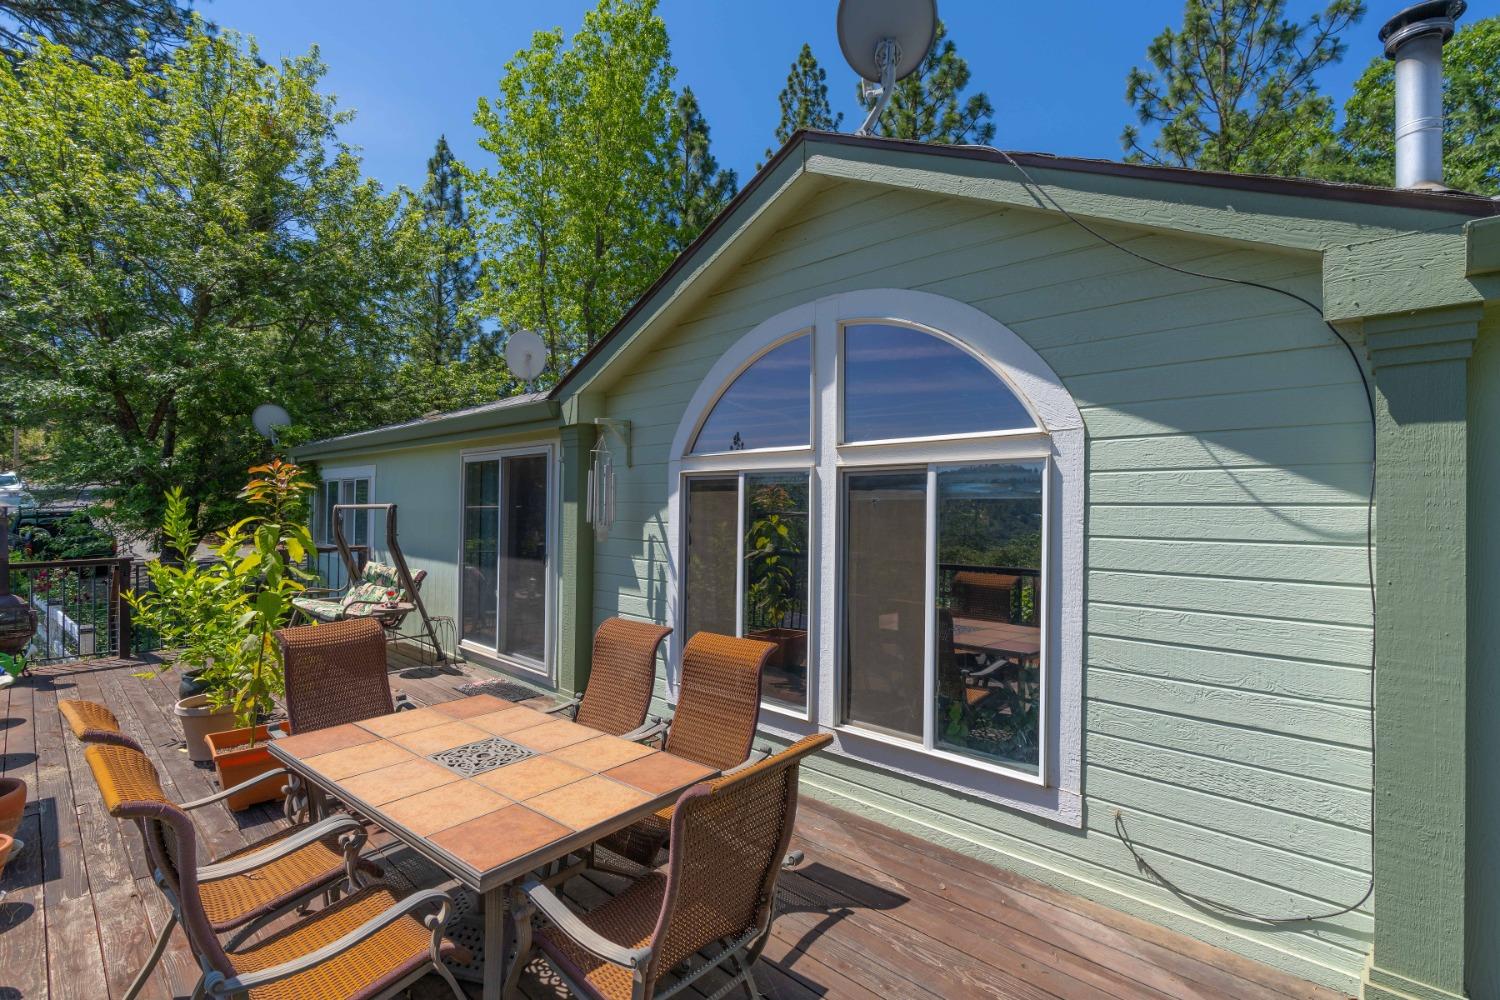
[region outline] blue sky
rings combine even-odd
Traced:
[[[257,36],[267,57],[298,53],[317,43],[329,68],[326,89],[358,114],[344,135],[363,150],[366,172],[387,184],[420,185],[436,136],[445,132],[459,157],[477,165],[485,163],[472,118],[478,96],[495,94],[504,63],[540,29],[558,26],[574,32],[593,0],[231,0],[213,0],[200,6],[210,19]],[[1009,149],[1120,158],[1118,135],[1131,116],[1123,94],[1126,72],[1143,61],[1147,44],[1164,26],[1180,23],[1182,0],[1145,0],[1026,4],[1002,0],[939,0],[939,11],[974,74],[971,86],[988,91],[996,108],[996,144]],[[714,153],[746,181],[770,144],[778,117],[776,98],[801,43],[808,41],[829,75],[831,95],[848,131],[857,124],[852,77],[838,50],[835,28],[836,0],[661,0],[681,85],[692,86],[711,124]],[[1322,76],[1322,88],[1342,102],[1357,74],[1380,49],[1375,37],[1379,25],[1405,3],[1371,0],[1369,14],[1348,34],[1349,56]],[[1465,21],[1500,14],[1500,0],[1472,0]],[[1303,18],[1315,8],[1308,0],[1290,0],[1291,12]]]

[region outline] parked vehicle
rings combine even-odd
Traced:
[[[0,506],[22,509],[36,507],[36,501],[26,487],[18,473],[11,471],[0,472]]]

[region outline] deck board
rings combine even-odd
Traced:
[[[794,841],[806,860],[781,880],[777,921],[755,978],[763,995],[774,1000],[833,997],[869,1000],[976,998],[1035,1000],[1173,1000],[1230,996],[1261,1000],[1333,1000],[1338,995],[1243,958],[803,797]],[[169,794],[185,801],[218,790],[213,772],[188,760],[174,717],[176,675],[135,676],[152,668],[133,661],[98,660],[48,666],[0,694],[0,760],[5,774],[24,777],[32,791],[20,835],[31,845],[0,876],[0,967],[5,973],[0,995],[7,1000],[121,997],[169,913],[150,878],[137,832],[108,816],[81,752],[56,712],[58,699],[85,698],[108,704],[156,763]],[[462,683],[494,676],[478,667],[434,668],[405,652],[392,652],[392,685],[422,705],[449,700]],[[215,855],[251,843],[281,824],[280,810],[269,804],[234,814],[217,804],[194,813]],[[189,996],[198,973],[182,932],[175,931],[165,958],[142,995],[150,1000]],[[567,882],[562,892],[577,907],[597,906],[626,883],[620,876],[594,872]],[[535,962],[523,983],[529,1000],[552,1000],[566,995],[542,962]],[[431,976],[412,991],[419,999],[447,997],[441,982]],[[706,998],[725,980],[711,973],[683,994]],[[416,861],[400,868],[437,882],[439,875]],[[371,849],[402,850],[376,831]]]

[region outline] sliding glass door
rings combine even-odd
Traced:
[[[460,572],[461,638],[466,645],[513,660],[530,669],[549,673],[551,508],[551,450],[535,449],[527,451],[466,456],[463,469],[462,547]]]

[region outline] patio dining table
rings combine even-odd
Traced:
[[[482,899],[483,923],[480,964],[484,1000],[499,999],[511,948],[507,907],[507,886],[673,802],[683,789],[717,774],[711,768],[486,694],[279,739],[268,745],[272,754],[317,791],[337,798],[438,867]]]

